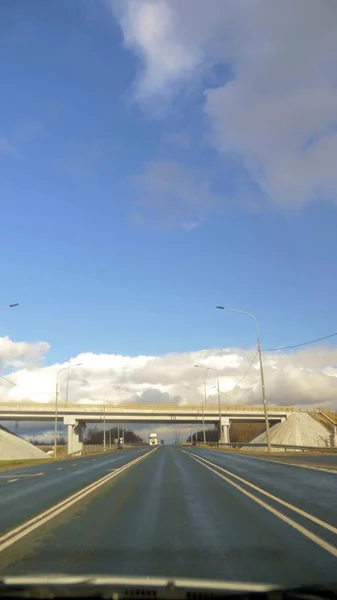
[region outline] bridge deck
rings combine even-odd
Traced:
[[[124,403],[108,403],[90,402],[72,404],[58,401],[58,410],[70,412],[86,411],[97,412],[104,410],[108,413],[130,411],[152,411],[181,412],[200,411],[202,407],[201,403],[195,404],[185,404],[179,405],[175,404],[149,403],[140,403],[136,404]],[[0,403],[0,415],[4,412],[14,411],[21,412],[33,410],[37,412],[55,411],[55,402],[10,402],[10,403]],[[235,411],[259,412],[263,411],[263,405],[225,404],[221,404],[221,410],[230,412]],[[308,412],[309,409],[302,409],[292,406],[286,406],[268,405],[268,411],[285,413],[290,412]],[[204,404],[204,411],[210,411],[219,412],[219,404]],[[310,413],[311,412],[319,409],[310,409]]]
[[[219,408],[218,404],[205,405],[203,410],[201,404],[186,405],[154,404],[131,404],[127,403],[119,404],[84,403],[74,404],[59,402],[57,408],[57,419],[62,420],[66,417],[74,417],[77,421],[90,422],[99,422],[105,420],[109,422],[153,422],[162,423],[173,422],[188,423],[204,420],[208,422],[216,422],[219,418]],[[0,420],[43,420],[47,421],[55,419],[55,402],[43,403],[12,403],[0,404]],[[237,404],[239,405],[221,404],[221,415],[232,420],[264,420],[263,406]],[[278,420],[299,409],[287,406],[275,406],[269,405],[268,410],[269,418]]]

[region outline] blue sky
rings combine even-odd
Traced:
[[[235,70],[237,58],[208,51],[204,33],[200,43],[204,53],[185,69],[178,64],[158,79],[149,47],[142,36],[127,38],[127,18],[132,29],[132,2],[52,2],[13,0],[0,5],[1,88],[0,103],[0,167],[2,286],[1,303],[20,302],[20,307],[2,313],[2,332],[14,340],[47,340],[51,347],[45,362],[63,361],[82,352],[157,355],[216,347],[253,346],[255,339],[253,324],[243,317],[214,310],[218,303],[251,311],[259,318],[264,347],[288,345],[336,331],[336,180],[311,159],[309,174],[316,168],[318,175],[306,190],[307,171],[300,167],[287,188],[281,187],[290,175],[280,149],[285,137],[271,128],[270,154],[278,157],[272,162],[261,149],[255,164],[251,140],[232,132],[215,142],[213,124],[219,117],[212,93],[224,90],[228,81],[237,81]],[[308,107],[313,124],[306,124],[307,139],[337,122],[337,115],[330,114],[320,123]],[[196,36],[187,31],[184,56],[195,56]],[[289,202],[279,202],[280,194],[290,189]],[[263,126],[255,132],[264,150]],[[172,12],[180,10],[176,2],[167,5]],[[177,48],[180,31],[172,34]],[[214,13],[222,6],[214,2]],[[221,123],[217,133],[224,135]],[[247,96],[247,111],[252,106]]]

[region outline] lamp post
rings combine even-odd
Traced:
[[[206,442],[206,434],[205,427],[204,408],[205,403],[206,405],[207,399],[207,395],[206,378],[206,374],[209,369],[210,368],[206,368],[204,374],[204,400],[202,403],[202,411],[203,431],[203,440],[205,444]],[[195,368],[203,368],[199,365],[194,365]]]
[[[7,310],[7,309],[15,307],[19,305],[19,303],[13,303],[11,304],[7,305],[9,306],[1,307],[0,310]]]
[[[66,392],[66,404],[68,404],[68,398],[69,386],[70,368],[70,360],[69,358],[68,365],[67,375]]]
[[[58,406],[59,384],[59,376],[61,372],[67,369],[69,370],[70,368],[79,366],[83,363],[79,363],[75,365],[71,365],[69,363],[67,366],[63,367],[58,371],[56,379],[55,398],[55,409],[54,430],[54,456],[56,459],[57,447],[57,428],[58,410]]]
[[[219,378],[216,370],[210,367],[209,366],[209,370],[212,370],[216,375],[216,380],[217,398],[218,402],[219,420],[219,430],[220,434],[219,441],[220,443],[222,435],[221,422],[221,416],[222,418],[221,409],[220,391],[219,384]]]
[[[104,406],[104,410],[103,429],[103,443],[104,453],[106,450],[106,403],[107,401],[105,397],[106,395],[105,393],[103,397]],[[109,431],[110,449],[111,447],[111,427]],[[111,386],[116,390],[120,390],[121,388],[121,386]]]
[[[206,377],[207,371],[213,371],[214,374],[215,372],[216,378],[216,391],[218,400],[219,414],[219,426],[220,436],[219,443],[221,440],[221,407],[220,396],[219,377],[217,371],[211,367],[206,367],[205,372],[205,380],[206,382]],[[197,367],[203,368],[203,365],[194,365]]]
[[[202,409],[203,427],[203,436],[205,442],[206,440],[205,428],[204,413],[204,406],[203,402],[204,402],[202,399]],[[196,389],[191,387],[192,386],[183,385],[188,389],[192,390],[195,392],[199,393],[199,390]],[[198,441],[198,432],[195,433],[196,441]],[[204,399],[205,397],[205,385],[204,387]],[[199,365],[194,365],[195,367],[199,368]]]
[[[219,441],[221,441],[221,404],[220,397],[219,378],[217,372],[214,368],[210,367],[206,367],[205,370],[205,380],[204,384],[206,390],[206,375],[209,370],[213,371],[216,375],[216,380],[217,398],[218,402],[219,418],[219,423],[220,437]],[[205,368],[204,367],[203,365],[195,365],[195,367],[201,368]]]
[[[66,397],[65,395],[66,405],[68,402],[69,384],[70,374],[70,368],[72,367],[71,363],[71,359],[69,359],[67,368],[65,366],[64,369],[67,369],[67,373],[66,390]]]
[[[264,374],[262,356],[260,338],[260,330],[258,321],[256,317],[250,312],[232,308],[220,306],[215,307],[218,309],[230,311],[248,315],[254,320],[256,326],[257,338],[257,348],[259,357],[262,394],[265,422],[266,435],[267,441],[267,451],[271,453],[271,447],[269,429],[268,412],[266,399],[264,378]]]
[[[103,445],[104,453],[106,450],[106,402],[104,397],[104,420],[103,437]]]

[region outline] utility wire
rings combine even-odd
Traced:
[[[13,382],[9,379],[8,378],[1,375],[0,374],[0,378],[4,380],[8,383],[15,387],[19,385],[19,384]]]
[[[329,335],[325,336],[312,340],[297,344],[283,347],[268,349],[262,351],[266,352],[274,352],[282,350],[292,349],[310,344],[311,344],[331,338],[337,335],[337,332]]]
[[[250,364],[243,376],[240,379],[231,389],[225,392],[220,391],[221,394],[226,394],[233,391],[236,387],[238,387],[247,375],[250,370],[252,367],[258,354],[258,350],[254,355],[253,359]]]
[[[0,375],[1,380],[2,379],[14,387],[22,387],[22,384],[19,384],[12,381],[8,378],[4,376]],[[48,392],[41,391],[39,392],[35,392],[35,394],[50,394],[54,392],[49,390]],[[62,397],[60,393],[59,395]],[[64,401],[64,398],[63,399]]]

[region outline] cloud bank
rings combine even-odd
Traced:
[[[222,402],[228,404],[248,403],[258,405],[261,401],[261,394],[259,364],[256,359],[247,375],[241,380],[255,357],[256,349],[225,348],[221,349],[207,349],[194,352],[166,354],[162,356],[124,356],[113,354],[82,353],[72,358],[70,373],[68,401],[72,403],[83,402],[87,403],[122,402],[145,403],[200,404],[203,398],[205,369],[210,368],[206,373],[207,402],[216,404],[216,377],[218,377],[222,394]],[[267,399],[270,404],[322,407],[337,409],[337,348],[329,346],[316,346],[290,354],[264,353],[264,362]],[[46,402],[54,400],[56,379],[59,372],[59,390],[62,401],[66,396],[67,363],[41,366],[40,361],[49,348],[47,343],[30,344],[26,342],[14,342],[6,338],[0,338],[0,353],[2,364],[12,365],[12,371],[0,378],[0,401],[17,403],[24,401]],[[194,368],[198,364],[203,368]]]
[[[335,0],[287,0],[277,3],[266,0],[186,0],[110,0],[108,5],[121,27],[126,48],[135,54],[138,60],[138,74],[134,83],[136,100],[158,106],[192,88],[204,97],[203,112],[208,124],[208,140],[223,156],[224,161],[234,156],[239,157],[247,178],[258,188],[260,196],[279,209],[296,209],[314,200],[337,201],[337,76],[335,67],[337,7]]]

